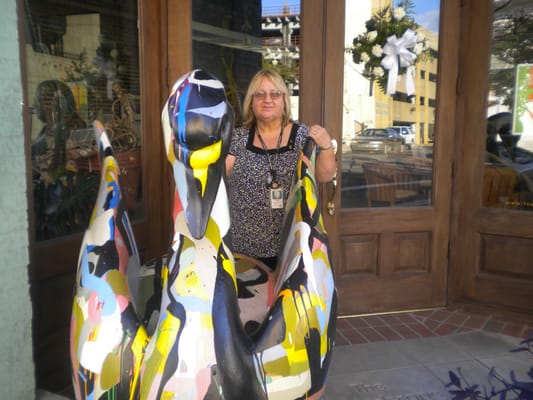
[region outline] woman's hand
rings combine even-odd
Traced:
[[[331,143],[331,137],[325,128],[319,125],[312,125],[309,130],[309,135],[313,140],[318,147],[322,150],[330,149]]]

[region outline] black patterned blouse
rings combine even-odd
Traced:
[[[236,128],[233,133],[229,154],[236,156],[236,160],[228,179],[231,220],[231,242],[233,251],[254,257],[276,257],[279,251],[281,227],[285,209],[272,209],[270,205],[269,192],[267,185],[267,176],[271,167],[275,172],[277,183],[282,185],[285,206],[301,149],[308,135],[308,129],[306,125],[294,122],[287,146],[281,147],[278,152],[274,149],[268,151],[268,157],[263,148],[254,146],[253,143],[255,127],[249,130],[243,127]]]

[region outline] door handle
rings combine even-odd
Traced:
[[[337,171],[336,171],[331,182],[333,188],[330,199],[327,203],[327,211],[330,216],[333,216],[336,210],[335,207],[335,203],[334,203],[337,185]]]
[[[331,181],[331,182],[333,189],[331,194],[330,199],[327,203],[327,211],[330,216],[333,216],[336,210],[335,207],[335,203],[334,203],[337,185],[337,175],[338,169],[336,169],[333,177]],[[333,151],[336,157],[338,146],[337,141],[333,138],[331,142],[333,149]]]

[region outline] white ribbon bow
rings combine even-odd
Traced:
[[[389,71],[388,77],[386,94],[389,95],[396,93],[396,86],[400,66],[407,68],[405,85],[407,94],[410,95],[414,94],[415,90],[413,75],[409,67],[417,58],[416,54],[408,50],[416,45],[417,41],[417,33],[407,28],[401,38],[397,38],[396,35],[389,36],[385,45],[384,44],[383,52],[385,55],[381,62],[382,66]]]

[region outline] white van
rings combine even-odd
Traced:
[[[410,148],[415,142],[415,135],[411,127],[407,126],[393,126],[392,128],[396,130],[401,135],[402,139],[402,143],[406,145]]]

